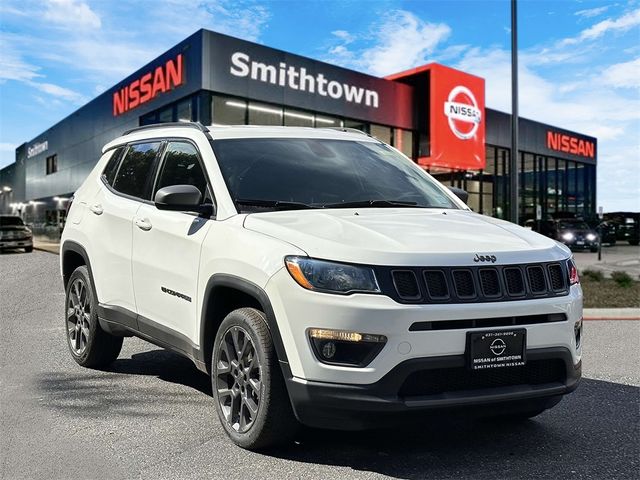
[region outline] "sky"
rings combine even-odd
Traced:
[[[138,1],[82,0],[1,0],[0,5],[0,168],[14,161],[16,147],[45,130],[197,30],[205,28],[368,73],[382,76],[434,61],[486,78],[487,107],[510,112],[510,3],[506,0],[482,1],[372,0],[312,1],[208,0],[142,0]],[[607,211],[640,209],[640,0],[618,1],[565,0],[561,1],[519,0],[518,5],[520,115],[524,117],[598,137],[598,203]]]

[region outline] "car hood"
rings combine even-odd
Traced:
[[[553,240],[511,223],[463,210],[384,208],[304,210],[247,214],[244,223],[245,228],[276,238],[294,245],[313,257],[340,261],[381,265],[472,265],[482,263],[476,256],[496,255],[496,264],[515,264],[524,262],[553,261],[570,257],[570,250]]]

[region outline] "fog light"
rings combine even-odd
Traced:
[[[369,334],[349,331],[314,328],[310,328],[308,332],[311,342],[312,348],[316,357],[323,363],[356,367],[363,367],[369,364],[382,349],[388,339],[383,335]]]
[[[333,358],[336,352],[336,346],[334,342],[330,341],[326,342],[322,348],[322,354],[324,358],[329,359]]]

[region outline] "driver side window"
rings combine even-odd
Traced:
[[[153,197],[158,190],[165,187],[175,185],[192,185],[199,189],[202,195],[203,202],[208,203],[212,201],[207,185],[206,177],[199,159],[198,151],[192,144],[184,142],[169,142],[165,151],[164,158],[156,185]]]

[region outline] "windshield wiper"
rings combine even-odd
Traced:
[[[247,199],[236,199],[235,201],[236,205],[252,206],[259,207],[281,209],[289,210],[298,209],[310,209],[319,208],[314,206],[300,202],[273,200]]]
[[[335,203],[322,205],[322,208],[347,208],[370,207],[419,207],[417,202],[401,201],[387,200],[379,199],[377,200],[369,200]]]

